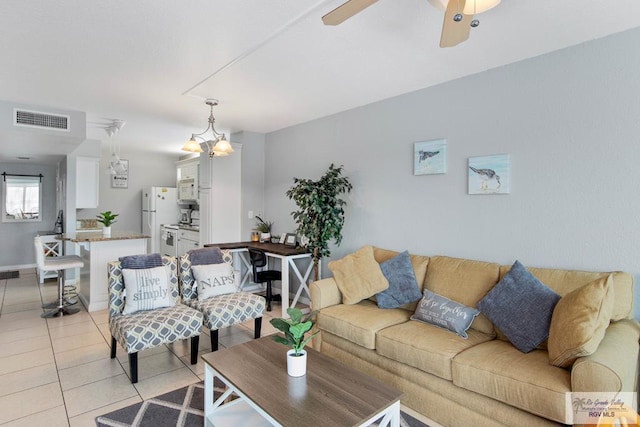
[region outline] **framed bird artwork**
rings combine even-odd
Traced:
[[[414,175],[438,174],[442,174],[446,173],[446,139],[439,139],[430,141],[416,142],[414,144]]]
[[[494,155],[478,157],[470,157],[468,160],[468,194],[472,195],[503,194],[509,194],[510,190],[510,158],[508,154],[503,154],[499,155]]]

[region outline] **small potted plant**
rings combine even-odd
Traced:
[[[103,236],[111,236],[111,225],[116,222],[116,218],[119,214],[112,213],[111,211],[106,211],[97,215],[97,221],[103,224],[104,228],[103,229]]]
[[[307,354],[303,347],[319,332],[316,332],[305,338],[305,334],[311,330],[314,324],[312,318],[313,312],[303,317],[302,311],[295,307],[287,308],[287,313],[291,319],[275,318],[269,322],[277,329],[284,333],[284,337],[280,335],[274,335],[273,340],[277,342],[292,347],[287,353],[287,371],[289,376],[296,377],[304,376],[306,373],[306,366]]]
[[[256,225],[255,230],[260,232],[260,242],[270,242],[271,238],[271,230],[273,222],[269,221],[265,221],[260,217],[256,215]]]

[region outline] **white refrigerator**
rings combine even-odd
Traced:
[[[142,233],[152,237],[148,240],[147,249],[148,253],[160,253],[161,237],[160,225],[164,224],[177,224],[179,216],[179,206],[177,203],[177,189],[170,187],[144,187],[142,191]]]

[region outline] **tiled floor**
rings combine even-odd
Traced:
[[[40,319],[42,303],[56,300],[56,279],[45,280],[44,285],[38,285],[34,270],[22,270],[18,279],[0,280],[0,426],[95,426],[94,417],[204,379],[204,367],[200,359],[197,365],[189,364],[189,340],[140,352],[139,357],[139,382],[132,385],[129,379],[129,367],[127,354],[119,346],[116,359],[110,359],[107,310],[89,313],[79,304],[80,313],[60,318]],[[227,347],[253,339],[253,320],[244,324],[233,326],[219,332],[220,348]],[[277,332],[269,323],[271,313],[276,315],[280,311],[275,309],[263,318],[262,336]],[[200,353],[211,352],[208,331],[200,338]]]

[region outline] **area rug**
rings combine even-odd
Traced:
[[[175,426],[184,427],[202,427],[204,423],[204,384],[200,382],[141,402],[100,416],[96,418],[96,426],[101,427],[171,427]],[[400,427],[429,427],[402,411],[400,423]],[[223,384],[216,381],[214,388],[214,397],[216,398],[224,391]]]
[[[0,280],[10,279],[19,278],[19,271],[2,271],[4,272],[0,272]]]

